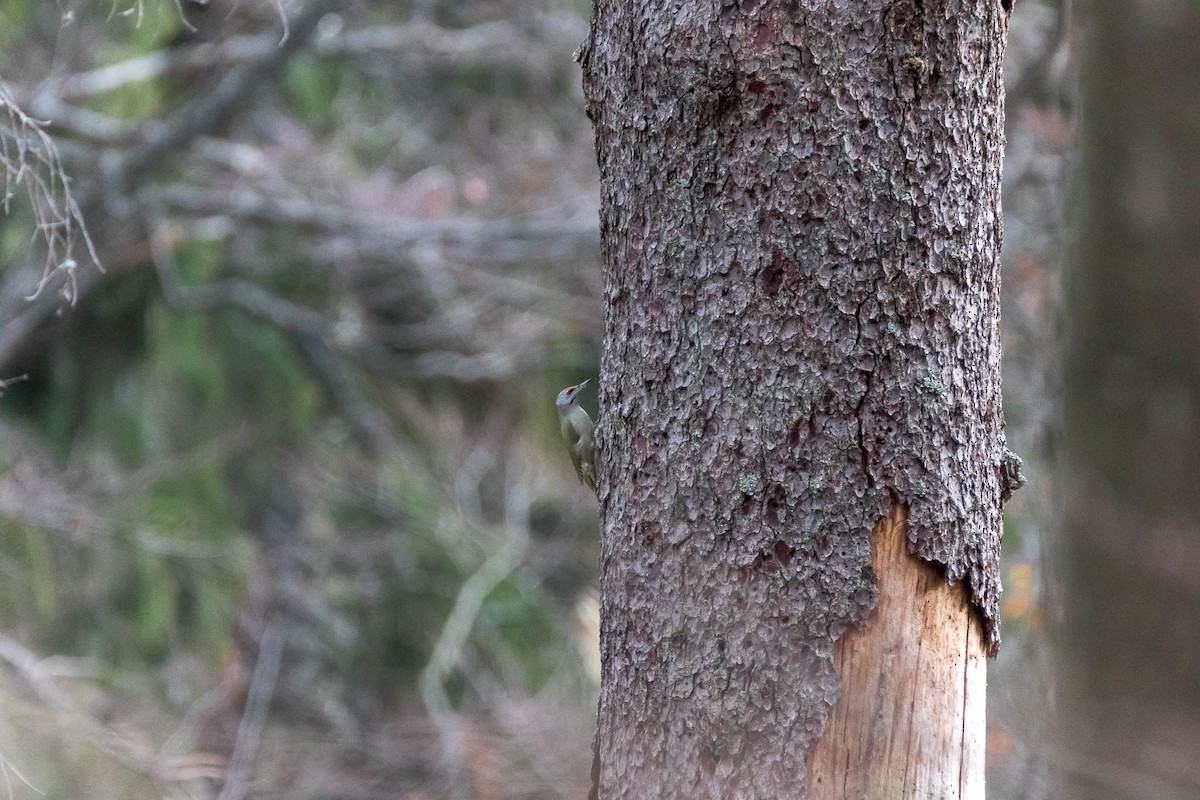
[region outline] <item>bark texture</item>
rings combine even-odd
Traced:
[[[599,794],[605,797],[803,797],[806,758],[838,693],[833,641],[869,614],[877,594],[871,564],[871,531],[896,503],[909,509],[909,551],[942,566],[949,581],[966,581],[990,644],[996,644],[1001,501],[1013,484],[1002,432],[999,386],[998,278],[1003,49],[1007,16],[999,3],[915,1],[852,4],[699,0],[597,1],[589,37],[579,52],[602,178],[601,228],[606,270],[606,329],[601,386],[602,676],[598,737]]]

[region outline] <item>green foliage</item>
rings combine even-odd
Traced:
[[[175,3],[155,2],[151,0],[110,0],[110,3],[91,3],[83,9],[84,13],[109,17],[105,37],[97,43],[99,64],[118,63],[154,52],[169,44],[185,30],[179,10]],[[107,115],[132,121],[140,121],[157,116],[164,107],[179,100],[179,86],[168,79],[130,82],[108,93],[91,98],[91,107]]]
[[[281,96],[293,111],[310,126],[323,135],[331,133],[336,128],[337,118],[334,102],[345,80],[355,80],[346,75],[346,70],[334,60],[300,57],[290,63],[284,73]]]
[[[215,652],[226,644],[252,546],[245,536],[245,511],[272,479],[270,448],[284,447],[306,435],[315,422],[315,392],[283,335],[233,314],[179,313],[158,302],[150,303],[128,282],[117,282],[88,304],[97,325],[126,334],[115,358],[104,360],[106,342],[84,342],[76,360],[90,365],[77,382],[39,387],[41,425],[67,459],[94,464],[100,473],[116,470],[134,484],[110,497],[99,497],[87,520],[111,539],[99,549],[73,546],[55,533],[26,527],[4,537],[3,550],[10,562],[24,562],[31,606],[48,642],[69,652],[103,656],[116,663],[161,659],[176,643]],[[198,257],[182,259],[189,274],[210,274],[214,264]],[[230,440],[241,426],[245,439]]]
[[[29,22],[29,15],[28,0],[0,0],[0,48],[6,48],[11,46],[19,40]]]

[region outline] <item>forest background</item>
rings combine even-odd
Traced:
[[[7,797],[572,798],[587,794],[597,679],[596,508],[562,453],[552,401],[561,386],[596,376],[601,328],[597,170],[573,52],[586,33],[589,3],[564,0],[312,0],[0,0],[0,146],[7,184],[0,234],[0,678],[0,767]],[[1059,774],[1079,767],[1061,743],[1047,747],[1056,686],[1051,661],[1056,602],[1054,565],[1061,271],[1067,255],[1067,182],[1076,135],[1075,59],[1065,5],[1027,0],[1013,10],[1007,64],[1008,120],[1004,178],[1004,392],[1010,446],[1025,459],[1029,484],[1005,510],[1003,647],[989,674],[988,782],[993,798],[1053,798]]]

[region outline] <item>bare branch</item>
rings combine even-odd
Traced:
[[[444,766],[451,781],[451,796],[466,797],[461,777],[465,762],[462,724],[451,705],[445,689],[445,681],[454,670],[459,668],[465,646],[487,598],[522,562],[529,542],[528,517],[530,495],[527,489],[528,477],[521,468],[514,468],[505,486],[505,500],[504,541],[462,585],[451,611],[443,626],[428,663],[419,676],[418,685],[422,700],[439,735]],[[469,509],[471,504],[463,504],[464,509]]]
[[[15,797],[14,788],[10,777],[10,773],[31,790],[41,796],[45,796],[46,793],[34,784],[6,758],[0,752],[0,774],[3,774],[7,795],[10,800]]]
[[[323,30],[314,41],[314,51],[325,56],[399,53],[407,57],[439,58],[458,61],[468,57],[482,57],[492,61],[508,58],[528,59],[530,53],[555,51],[546,41],[535,41],[516,25],[506,20],[481,24],[461,30],[450,30],[427,22],[396,26],[378,26],[349,31]],[[270,38],[258,35],[237,36],[218,43],[205,43],[166,49],[70,76],[37,92],[57,95],[67,100],[86,98],[179,71],[218,66],[233,66],[259,61],[275,52],[282,43],[273,33]],[[572,28],[561,33],[562,47],[571,47],[583,33]],[[285,25],[281,34],[285,42],[292,34]]]
[[[29,378],[29,374],[23,374],[5,379],[0,379],[0,397],[3,397],[5,392],[11,385],[25,381]]]
[[[276,6],[281,20],[282,32],[279,44],[282,45],[286,42],[289,36],[289,28],[288,19],[283,4],[283,0],[275,0]]]
[[[167,121],[150,123],[144,128],[144,143],[125,152],[107,173],[104,181],[91,184],[78,202],[69,192],[65,178],[47,184],[52,189],[59,185],[62,205],[70,212],[49,218],[51,224],[39,229],[43,236],[57,236],[71,243],[76,235],[82,236],[95,263],[100,263],[80,221],[84,217],[103,211],[106,201],[114,192],[125,193],[181,151],[193,140],[204,135],[246,106],[245,100],[276,73],[309,40],[322,16],[338,8],[341,0],[312,0],[291,24],[289,39],[282,45],[275,44],[277,33],[266,34],[259,38],[270,40],[270,49],[259,59],[225,76],[212,91],[188,103]],[[87,293],[97,284],[91,271],[76,275],[77,263],[68,250],[66,258],[48,260],[46,273],[34,295],[34,302],[18,311],[12,311],[0,332],[0,364],[5,363],[59,306],[39,295],[54,275],[62,273],[72,301]],[[57,175],[62,176],[56,153],[51,150],[53,143],[41,128],[35,128],[41,135],[34,138],[45,152],[52,152]],[[0,139],[0,158],[7,156],[6,145],[10,149],[27,140],[20,138],[15,145]],[[8,303],[9,293],[0,291],[0,303]],[[0,108],[16,109],[16,105],[6,101]]]
[[[386,416],[380,409],[362,398],[356,390],[343,367],[325,340],[310,334],[297,334],[292,337],[292,341],[304,364],[332,401],[342,419],[346,421],[356,441],[367,452],[377,455],[384,454],[387,445],[394,437]]]
[[[393,376],[430,378],[441,377],[467,382],[505,377],[513,373],[520,363],[511,352],[492,352],[469,355],[446,351],[425,352],[414,355],[400,354],[380,343],[337,335],[334,324],[322,313],[279,297],[246,280],[231,278],[202,286],[187,286],[179,278],[171,256],[168,232],[152,236],[152,256],[167,302],[176,307],[197,310],[208,310],[222,306],[236,308],[283,331],[321,342],[323,346],[361,360],[367,366]],[[378,433],[378,427],[371,424],[370,429]]]
[[[46,259],[41,278],[28,299],[36,299],[54,280],[59,280],[63,299],[73,305],[78,296],[77,270],[80,262],[76,256],[81,242],[87,258],[102,272],[102,266],[71,188],[54,141],[39,122],[30,117],[16,104],[7,88],[0,84],[0,165],[4,172],[3,210],[7,213],[18,186],[23,188],[35,220],[35,237],[42,241],[46,249]]]
[[[284,645],[284,638],[274,625],[268,625],[259,643],[259,654],[249,686],[245,710],[240,722],[229,764],[226,782],[217,800],[242,800],[247,794],[248,773],[258,750],[279,671]]]
[[[274,44],[274,32],[257,37],[266,40],[269,36],[273,47],[244,69],[227,74],[211,92],[203,95],[188,103],[166,123],[149,131],[145,143],[126,154],[114,176],[119,187],[129,187],[154,170],[167,158],[188,142],[224,123],[246,99],[288,62],[291,57],[308,42],[320,19],[340,5],[340,0],[313,0],[299,16],[291,35],[282,43]]]
[[[546,221],[522,218],[484,220],[460,217],[426,220],[398,221],[392,218],[373,217],[342,206],[322,205],[305,199],[273,197],[250,191],[219,191],[187,186],[174,186],[144,192],[143,205],[207,215],[220,214],[271,224],[288,224],[320,230],[364,233],[391,247],[424,244],[477,247],[502,256],[506,249],[525,243],[550,242],[567,245],[572,253],[591,254],[599,250],[599,234],[596,219],[592,216]]]
[[[332,338],[332,327],[323,314],[275,296],[249,281],[233,278],[200,287],[187,286],[178,278],[166,248],[160,242],[152,242],[153,258],[167,301],[174,307],[195,310],[208,310],[222,306],[236,307],[283,330],[314,334],[323,338]]]

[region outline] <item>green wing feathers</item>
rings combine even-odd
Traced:
[[[594,424],[585,411],[577,406],[561,411],[561,431],[577,474],[581,482],[594,492],[596,488],[597,465],[594,444]]]
[[[570,453],[573,464],[581,482],[594,492],[596,489],[596,473],[595,464],[582,458],[580,451],[582,448],[575,446],[570,449]]]

